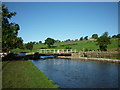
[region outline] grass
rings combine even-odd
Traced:
[[[53,81],[48,79],[48,77],[43,73],[36,68],[31,61],[9,61],[9,63],[3,68],[2,75],[2,84],[3,86],[1,87],[6,88],[57,88],[60,86],[53,84]]]
[[[108,49],[118,48],[118,43],[119,45],[118,40],[111,40],[111,44],[108,45]]]
[[[50,49],[66,49],[67,46],[60,46],[63,45],[67,45],[69,46],[67,47],[72,47],[70,48],[75,49],[79,51],[87,48],[89,50],[95,50],[99,49],[99,46],[95,44],[97,44],[97,42],[88,40],[85,40],[81,41],[75,41],[61,42],[55,43],[53,48]],[[16,52],[24,52],[22,51],[27,52],[36,52],[41,48],[47,48],[47,45],[43,44],[36,44],[33,46],[33,50],[21,50],[17,48],[18,49],[14,49],[11,51]],[[111,44],[107,46],[109,47],[106,49],[110,50],[114,50],[113,51],[117,48],[118,48],[118,40],[111,40]],[[69,45],[70,44],[77,44],[75,45]]]

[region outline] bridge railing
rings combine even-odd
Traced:
[[[42,53],[69,53],[76,52],[76,49],[41,49],[37,52]]]

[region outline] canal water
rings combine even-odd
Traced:
[[[32,61],[37,68],[49,77],[49,79],[53,80],[55,84],[59,85],[62,88],[118,88],[118,68],[120,68],[120,64],[111,63],[105,62],[94,61],[80,60],[60,59],[48,59],[46,60],[32,60]]]
[[[13,54],[21,55],[25,55],[27,53],[15,53]]]

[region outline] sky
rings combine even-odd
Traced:
[[[116,2],[5,2],[4,4],[8,7],[9,11],[18,13],[9,21],[19,24],[20,28],[18,35],[18,36],[23,38],[25,44],[26,43],[32,41],[37,41],[35,42],[42,41],[43,41],[49,37],[54,39],[64,41],[62,40],[70,39],[74,40],[76,39],[80,39],[80,37],[83,37],[88,36],[89,39],[93,34],[98,34],[100,37],[104,32],[108,32],[110,36],[117,34],[118,34],[118,3]]]

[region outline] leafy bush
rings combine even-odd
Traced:
[[[87,55],[81,55],[81,57],[87,57]]]
[[[52,45],[55,43],[55,40],[51,38],[47,38],[45,41],[45,45],[46,43],[50,49],[51,46]]]
[[[87,47],[86,49],[85,47],[85,51],[88,51]]]
[[[33,43],[31,42],[27,42],[29,43],[25,44],[26,49],[32,50],[33,48]]]
[[[40,58],[40,56],[38,52],[37,51],[34,55],[34,58],[33,59],[35,60]]]
[[[71,47],[67,47],[64,49],[73,49]]]

